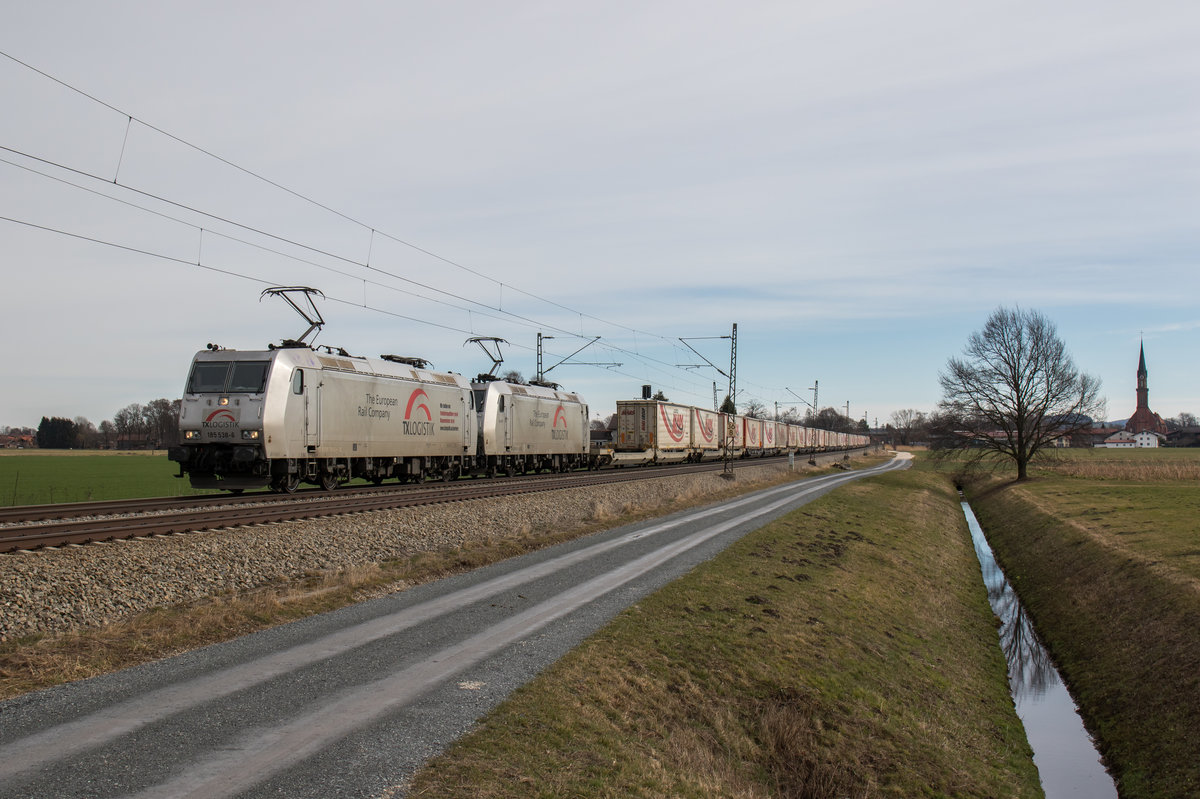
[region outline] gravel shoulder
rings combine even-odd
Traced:
[[[210,597],[236,595],[269,585],[293,582],[420,554],[469,547],[473,542],[497,537],[530,537],[550,531],[595,529],[596,523],[658,508],[665,509],[729,492],[730,484],[712,472],[680,477],[646,479],[623,484],[566,490],[421,508],[380,511],[319,519],[12,554],[0,558],[0,642],[40,633],[54,634],[115,623],[152,609],[180,605]],[[787,465],[741,467],[734,486],[739,491],[786,477]]]

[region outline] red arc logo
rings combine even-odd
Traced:
[[[668,420],[666,405],[660,405],[660,413],[669,436],[676,442],[681,442],[684,434],[684,417],[676,411],[672,413],[672,417]]]
[[[405,416],[406,420],[411,419],[414,408],[423,412],[427,421],[432,421],[431,411],[425,402],[417,402],[422,398],[428,399],[427,393],[422,389],[417,389],[411,394],[406,407]]]

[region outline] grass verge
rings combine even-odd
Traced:
[[[679,796],[804,797],[944,796],[967,797],[1041,796],[1037,773],[1008,692],[1004,660],[958,499],[943,476],[909,470],[849,485],[744,538],[720,556],[639,603],[515,694],[449,751],[431,761],[408,788],[413,797]]]
[[[1042,471],[1038,479],[1021,485],[990,481],[969,491],[972,506],[995,552],[1050,649],[1126,799],[1200,796],[1200,551],[1197,545],[1195,521],[1200,511],[1200,496],[1194,482],[1124,480],[1124,463],[1099,474],[1092,470]]]

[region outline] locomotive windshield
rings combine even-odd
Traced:
[[[270,365],[269,361],[233,362],[228,389],[229,392],[263,393],[265,386],[267,374]]]
[[[188,393],[262,393],[264,389],[270,361],[208,361],[195,363],[187,388]]]

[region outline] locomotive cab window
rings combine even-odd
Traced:
[[[270,361],[233,361],[229,385],[226,391],[244,393],[262,393],[265,388],[266,379],[270,364]]]
[[[194,366],[188,385],[188,393],[219,393],[224,391],[230,365],[230,362],[197,362]]]
[[[269,361],[216,361],[212,362],[196,362],[188,383],[188,393],[262,393],[265,387],[266,377],[270,365]]]
[[[296,369],[293,375],[292,388],[294,394],[299,395],[303,393],[304,383],[304,379],[303,370],[299,369]]]

